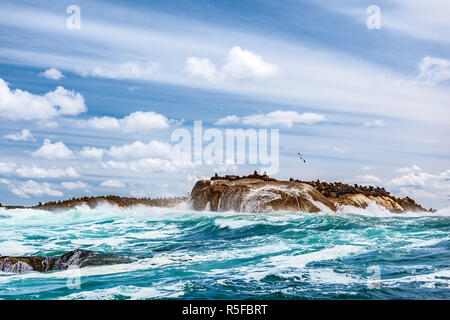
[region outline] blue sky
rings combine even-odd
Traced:
[[[0,202],[4,204],[28,204],[85,195],[111,194],[154,197],[187,194],[196,179],[209,176],[215,172],[247,174],[254,166],[182,166],[173,159],[171,133],[178,128],[192,129],[194,120],[202,120],[204,128],[278,128],[280,132],[280,168],[276,178],[318,179],[380,185],[400,196],[409,196],[428,206],[447,208],[450,200],[449,120],[450,116],[450,5],[437,0],[359,1],[256,1],[195,1],[39,1],[3,1],[0,10]],[[75,4],[81,9],[81,29],[68,30],[66,7]],[[368,30],[366,7],[374,4],[381,9],[381,29]],[[217,120],[234,115],[238,122],[218,125]],[[295,155],[300,151],[308,161],[303,166]],[[312,121],[304,121],[304,113],[314,115]],[[280,112],[276,122],[272,112]]]

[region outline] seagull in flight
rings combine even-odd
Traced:
[[[298,154],[300,158],[300,160],[302,160],[306,165],[306,160],[304,159],[300,153],[298,153]]]

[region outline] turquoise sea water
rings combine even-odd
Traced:
[[[196,212],[184,207],[169,209],[141,207],[123,210],[109,205],[104,205],[94,209],[83,207],[55,213],[35,210],[0,210],[0,255],[28,256],[33,255],[57,256],[78,248],[133,257],[135,262],[44,273],[9,274],[0,272],[0,299],[328,299],[450,299],[450,210],[443,210],[433,214],[408,213],[403,215],[389,213],[377,207],[371,207],[365,210],[346,208],[343,212],[313,214],[284,212],[265,214]]]

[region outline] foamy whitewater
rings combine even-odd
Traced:
[[[168,209],[144,207],[121,209],[107,204],[94,209],[84,206],[60,212],[32,210],[0,210],[0,256],[57,256],[77,248],[137,258],[131,263],[89,267],[43,273],[33,272],[21,274],[0,273],[0,299],[282,299],[450,299],[450,210],[444,210],[433,213],[417,213],[393,214],[376,206],[365,209],[346,208],[337,213],[327,212],[316,214],[284,212],[259,214],[196,212],[184,207]]]

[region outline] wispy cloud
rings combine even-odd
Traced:
[[[142,79],[140,80],[151,79],[152,74],[157,70],[159,63],[151,62],[143,63],[134,61],[130,61],[115,67],[104,68],[99,66],[95,67],[90,71],[80,73],[84,76],[90,76],[103,78],[118,79]]]
[[[450,79],[450,61],[446,59],[439,58],[427,56],[423,58],[418,67],[419,71],[418,80],[433,84],[448,80]]]
[[[84,189],[88,188],[88,184],[85,183],[81,181],[77,181],[75,182],[62,182],[61,184],[63,188],[70,190],[80,189]]]
[[[20,183],[12,188],[11,191],[18,196],[24,198],[28,198],[31,196],[39,196],[46,195],[56,197],[60,197],[64,195],[61,191],[54,189],[52,185],[46,182],[40,183],[36,182],[32,180],[28,180],[30,181]]]
[[[24,129],[20,131],[21,132],[5,135],[4,137],[5,139],[15,141],[35,141],[35,139],[30,130],[26,129]]]
[[[360,182],[358,183],[381,183],[381,179],[378,177],[372,174],[367,174],[369,175],[362,175],[356,176],[356,180]]]
[[[450,28],[450,22],[448,18],[450,15],[450,5],[447,1],[435,0],[422,1],[420,0],[398,0],[391,3],[387,1],[383,1],[378,4],[381,8],[382,20],[382,28],[394,32],[401,33],[412,38],[429,40],[441,42],[450,42],[448,35]],[[320,0],[315,3],[317,3],[327,8],[332,8],[338,12],[351,16],[356,20],[364,23],[368,17],[365,13],[365,9],[359,0],[350,0],[343,3],[330,0]]]
[[[102,181],[101,186],[113,188],[121,188],[125,187],[125,183],[121,181],[117,180],[107,180],[103,182]]]
[[[385,124],[383,120],[378,119],[376,120],[375,120],[364,123],[364,127],[383,127]]]
[[[22,166],[16,170],[17,174],[22,177],[29,178],[50,178],[73,177],[78,177],[79,175],[73,167],[68,167],[65,169],[57,168],[53,167],[48,169],[39,167],[34,165],[32,166]]]
[[[8,162],[10,163],[0,163],[0,174],[10,174],[14,172],[17,165],[15,164],[17,163]]]
[[[285,127],[290,128],[295,124],[312,124],[325,121],[325,117],[323,115],[314,113],[306,113],[300,114],[294,111],[282,111],[279,110],[265,114],[257,114],[246,116],[240,118],[234,115],[229,116],[220,119],[215,122],[216,125],[227,125],[237,123],[241,123],[248,126],[257,126],[264,127],[281,126]]]
[[[337,51],[315,47],[299,42],[289,42],[282,38],[264,37],[251,33],[222,28],[209,24],[200,24],[187,19],[177,21],[178,17],[151,12],[154,19],[161,23],[148,26],[139,19],[140,13],[126,9],[114,7],[114,13],[126,12],[129,20],[140,21],[139,26],[105,23],[105,19],[97,21],[84,20],[83,32],[70,34],[71,40],[85,45],[78,46],[81,51],[89,44],[83,59],[71,54],[59,55],[50,50],[30,53],[28,47],[0,49],[0,56],[31,64],[38,60],[40,65],[57,65],[61,69],[89,73],[97,66],[104,72],[119,64],[116,60],[129,61],[130,56],[134,57],[133,61],[158,61],[161,71],[150,73],[146,80],[202,88],[213,88],[217,90],[262,97],[267,100],[309,105],[318,109],[396,117],[430,122],[445,123],[450,116],[448,105],[450,98],[449,91],[438,87],[432,88],[415,83],[415,74],[404,74],[381,65]],[[54,28],[61,20],[61,16],[47,12],[17,8],[1,22],[7,26],[20,25],[22,29],[38,32],[42,38],[48,37],[56,47],[67,40],[65,31]],[[238,79],[246,81],[227,81],[225,86],[222,81],[204,81],[205,78],[214,79],[224,71],[230,79]],[[196,57],[196,65],[188,65],[187,71],[183,72],[183,65],[189,57]],[[216,67],[214,61],[223,60],[223,54],[232,47],[222,67]],[[181,35],[172,29],[175,20],[180,29],[191,31]],[[40,24],[30,17],[43,17],[49,24]],[[114,57],[107,57],[104,52],[115,51]],[[198,77],[189,77],[192,72]],[[406,0],[400,4],[406,6]]]

